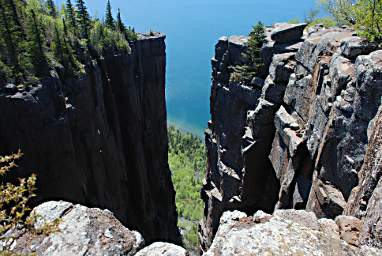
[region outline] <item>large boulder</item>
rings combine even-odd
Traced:
[[[5,250],[9,250],[13,253],[27,255],[31,254],[36,255],[111,255],[134,255],[144,245],[144,241],[140,233],[130,230],[122,225],[114,216],[110,211],[91,208],[62,201],[58,202],[52,201],[40,205],[33,210],[31,214],[35,220],[32,228],[25,229],[21,228],[16,228],[9,231],[0,238],[0,251]]]
[[[307,25],[306,23],[295,24],[281,23],[277,23],[279,24],[275,24],[276,29],[273,30],[271,35],[271,39],[279,43],[286,43],[295,42],[299,40],[303,36],[303,32]]]
[[[225,212],[221,219],[219,229],[211,246],[204,256],[253,255],[351,255],[381,255],[382,251],[378,249],[367,246],[354,246],[348,243],[342,238],[346,234],[349,238],[350,232],[347,228],[351,226],[343,220],[339,221],[341,230],[333,220],[325,219],[317,219],[314,214],[305,211],[289,210],[280,210],[275,212],[273,216],[259,211],[253,216],[248,216],[244,213],[238,214],[238,212]]]
[[[366,55],[376,50],[377,49],[377,45],[368,41],[368,40],[356,36],[352,36],[343,39],[341,45],[341,52],[344,57],[351,59],[355,59],[357,56],[362,55]]]

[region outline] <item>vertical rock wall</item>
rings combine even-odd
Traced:
[[[165,80],[166,60],[164,36],[159,34],[151,37],[142,37],[131,46],[131,54],[125,53],[106,57],[87,66],[85,75],[79,79],[69,81],[60,79],[56,74],[32,89],[18,89],[10,84],[1,90],[0,101],[0,153],[9,153],[20,149],[24,152],[24,157],[15,176],[28,174],[32,171],[36,172],[38,179],[38,202],[55,199],[62,199],[95,207],[106,208],[114,212],[117,217],[130,228],[141,232],[146,241],[163,240],[179,243],[180,238],[176,223],[175,194],[167,161],[167,132],[165,94]]]
[[[203,252],[209,247],[218,227],[221,214],[227,210],[237,209],[251,214],[259,209],[271,213],[275,209],[286,209],[290,208],[311,210],[319,217],[333,218],[343,213],[353,189],[359,182],[358,173],[366,167],[362,167],[365,157],[366,150],[375,151],[375,143],[369,143],[367,133],[372,134],[378,125],[369,126],[370,121],[374,118],[381,103],[382,89],[382,52],[374,45],[354,36],[354,32],[345,28],[334,28],[326,29],[318,26],[304,30],[305,24],[292,25],[276,24],[267,30],[267,41],[261,50],[266,72],[261,73],[248,84],[229,82],[231,66],[246,63],[242,55],[245,50],[246,37],[237,37],[221,38],[216,46],[216,54],[212,61],[211,118],[206,134],[209,163],[206,180],[202,193],[202,197],[205,203],[205,214],[200,226],[200,239]],[[368,200],[379,197],[377,192],[373,196],[364,191]],[[380,206],[376,205],[362,216],[368,216]],[[376,189],[380,174],[373,181],[373,185]],[[355,215],[357,206],[353,204],[353,210],[348,211]]]

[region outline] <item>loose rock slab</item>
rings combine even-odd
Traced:
[[[279,24],[275,24],[276,29],[272,31],[271,38],[273,40],[279,43],[286,43],[295,42],[297,41],[302,37],[304,29],[306,28],[307,24],[305,23],[298,24],[278,23]]]

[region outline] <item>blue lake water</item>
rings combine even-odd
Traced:
[[[214,53],[214,46],[220,36],[238,34],[248,34],[252,25],[259,21],[268,24],[287,21],[293,18],[299,18],[302,22],[309,10],[315,7],[315,0],[192,0],[185,1],[178,0],[110,0],[114,11],[120,8],[123,18],[127,25],[134,26],[139,33],[151,30],[165,32],[167,36],[167,107],[169,121],[181,128],[201,135],[210,117],[209,110],[209,102],[211,71],[210,60]],[[86,0],[90,13],[102,18],[104,14],[106,0]],[[61,4],[65,0],[56,0],[56,3]]]

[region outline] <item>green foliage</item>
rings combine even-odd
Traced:
[[[128,41],[134,41],[138,40],[138,35],[135,31],[135,29],[129,26],[126,30],[125,32],[125,36]]]
[[[106,25],[95,19],[91,19],[83,0],[76,0],[76,7],[74,7],[71,0],[67,0],[61,10],[56,7],[53,0],[0,0],[0,87],[8,83],[13,83],[19,86],[24,87],[36,83],[49,75],[51,70],[56,70],[61,77],[75,77],[84,73],[84,67],[92,57],[98,58],[99,54],[111,54],[116,52],[130,50],[128,41],[138,40],[138,36],[132,28],[126,28],[122,21],[119,11],[116,24],[112,16],[110,3],[108,3]]]
[[[47,0],[47,5],[49,12],[52,17],[56,17],[57,15],[57,11],[53,0]]]
[[[20,14],[19,10],[21,6],[21,4],[12,0],[13,1],[0,0],[0,15],[1,21],[0,32],[3,39],[1,42],[2,44],[0,48],[1,50],[1,55],[0,57],[3,63],[8,66],[11,71],[12,75],[11,80],[17,83],[24,80],[25,77],[29,75],[28,71],[32,66],[28,55],[27,46],[26,36],[22,27],[21,22]]]
[[[116,25],[116,30],[123,34],[128,42],[135,41],[138,39],[138,36],[134,29],[135,28],[130,27],[130,25],[127,29],[126,27],[122,20],[121,16],[120,9],[118,9]]]
[[[76,34],[77,21],[76,13],[73,6],[71,2],[71,0],[67,0],[66,4],[65,13],[65,18],[70,22],[68,22],[70,29],[73,34]]]
[[[248,65],[238,66],[232,67],[233,72],[231,73],[230,82],[250,82],[261,70],[264,66],[261,56],[261,49],[263,45],[266,41],[265,28],[262,22],[258,22],[252,29],[249,35],[247,49],[245,56],[248,60]]]
[[[121,13],[119,7],[118,10],[117,17],[116,26],[117,30],[121,32],[121,33],[125,33],[126,29],[126,27],[123,22],[121,17]]]
[[[331,18],[335,21],[337,25],[346,25],[353,26],[357,30],[358,34],[366,38],[371,41],[381,42],[382,38],[382,1],[378,0],[320,0],[319,2],[321,6],[323,6],[326,11],[331,14]],[[314,21],[317,23],[319,21]]]
[[[45,53],[46,51],[44,43],[43,38],[41,27],[41,23],[38,16],[36,14],[34,9],[31,9],[28,18],[27,32],[28,37],[29,47],[29,52],[34,73],[38,77],[42,77],[46,76],[49,69],[49,65]]]
[[[31,198],[35,196],[35,191],[36,177],[37,176],[33,175],[28,178],[20,179],[18,186],[10,183],[3,184],[2,182],[0,185],[0,235],[4,233],[11,228],[15,227],[18,224],[26,225],[30,225],[30,219],[26,219],[31,209],[27,206]],[[8,156],[0,157],[0,177],[5,175],[14,168],[17,167],[16,162],[18,160],[22,157],[22,153],[19,151],[18,153]]]
[[[316,25],[321,24],[326,28],[328,28],[333,27],[337,25],[337,22],[331,17],[325,17],[321,18],[318,18],[314,20],[308,24],[308,27],[311,27]]]
[[[380,42],[382,39],[382,1],[378,0],[359,0],[354,6],[353,10],[356,22],[354,27],[359,31],[360,35],[365,37],[372,41],[376,41]]]
[[[104,50],[107,51],[125,50],[126,51],[130,50],[129,45],[125,38],[123,34],[122,34],[117,31],[111,29],[107,26],[103,24],[99,21],[94,21],[94,23],[90,33],[90,43],[100,52]]]
[[[190,250],[197,250],[198,240],[197,232],[199,220],[202,218],[203,212],[203,203],[200,197],[200,192],[205,171],[206,165],[206,156],[205,147],[201,139],[190,133],[180,131],[174,127],[170,126],[168,129],[169,139],[169,164],[172,171],[172,177],[176,192],[176,201],[179,217],[178,224],[182,231],[185,247]]]
[[[89,39],[89,33],[91,25],[91,22],[89,13],[88,13],[86,5],[83,0],[77,0],[76,6],[77,8],[77,15],[78,23],[80,24],[81,36],[81,37],[85,39]]]
[[[351,25],[355,23],[354,10],[353,6],[354,0],[319,0],[319,4],[330,14],[337,24],[338,25]]]
[[[112,13],[110,1],[108,0],[107,3],[106,7],[105,24],[108,28],[113,29],[115,29],[115,23]],[[120,13],[118,10],[118,12],[120,18]]]

